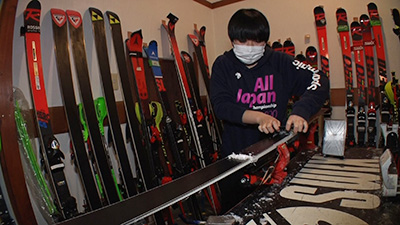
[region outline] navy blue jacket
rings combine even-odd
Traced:
[[[211,85],[211,99],[215,112],[216,116],[224,122],[224,129],[221,153],[223,157],[233,152],[237,153],[262,139],[265,136],[257,129],[258,125],[250,125],[242,123],[242,117],[244,112],[249,109],[263,112],[273,116],[279,120],[284,124],[287,117],[287,109],[288,101],[293,95],[302,97],[294,104],[292,114],[301,116],[306,120],[319,111],[329,94],[329,81],[327,77],[319,71],[310,66],[296,60],[292,57],[284,53],[267,48],[263,56],[254,67],[249,69],[246,65],[239,61],[231,50],[218,57],[214,63],[212,68]]]

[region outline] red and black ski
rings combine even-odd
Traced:
[[[295,57],[295,46],[293,42],[292,42],[290,38],[289,38],[285,40],[283,44],[283,52],[284,52],[293,57]]]
[[[26,54],[27,63],[30,86],[34,108],[37,124],[42,156],[44,160],[46,170],[50,178],[49,181],[55,196],[55,201],[63,219],[67,219],[77,215],[76,199],[70,195],[70,193],[64,171],[65,166],[63,162],[64,156],[63,152],[60,150],[60,146],[58,141],[53,134],[49,112],[43,75],[41,52],[40,33],[40,22],[41,6],[40,2],[36,0],[32,0],[28,4],[24,13],[24,25],[21,29],[21,34],[25,36]]]
[[[367,5],[370,19],[370,23],[373,31],[375,48],[377,56],[377,62],[379,78],[380,95],[381,105],[382,105],[381,110],[381,122],[385,123],[389,122],[390,113],[388,107],[383,107],[384,103],[389,101],[385,95],[384,90],[385,85],[388,81],[387,77],[386,60],[384,45],[383,35],[382,31],[381,24],[377,7],[375,3],[372,2]]]
[[[85,146],[84,140],[82,136],[79,114],[76,101],[73,82],[68,44],[68,38],[67,17],[64,10],[56,9],[51,9],[51,13],[53,28],[53,36],[55,47],[55,52],[57,68],[59,79],[59,83],[63,99],[65,114],[67,119],[72,145],[74,151],[75,161],[78,168],[83,185],[86,198],[86,202],[89,210],[94,210],[102,207],[102,205],[92,172]]]
[[[306,63],[310,65],[314,68],[318,69],[318,53],[315,47],[313,46],[308,46],[306,50],[306,54],[305,59],[306,57]]]
[[[276,51],[283,51],[283,46],[280,40],[280,39],[278,40],[273,42],[272,45],[272,49]]]
[[[356,20],[351,23],[351,28],[352,42],[353,44],[352,49],[354,56],[354,61],[356,70],[358,93],[358,101],[357,124],[357,142],[360,147],[365,146],[366,117],[365,106],[366,101],[365,78],[365,72],[364,55],[363,40],[361,26]]]
[[[362,30],[363,41],[366,67],[368,92],[368,107],[367,116],[368,120],[367,135],[368,133],[367,142],[367,146],[372,147],[376,147],[376,105],[375,76],[374,48],[373,50],[374,43],[372,36],[371,27],[369,17],[365,14],[360,15],[360,23]]]
[[[318,6],[313,9],[314,14],[318,40],[319,45],[320,65],[321,63],[320,69],[328,78],[330,77],[329,64],[329,58],[328,47],[326,23],[325,13],[323,8],[322,6]],[[331,108],[329,99],[328,98],[324,104],[324,108],[328,109],[326,113],[325,112],[325,116],[330,117],[331,113]]]
[[[329,79],[329,61],[328,44],[327,40],[326,21],[325,14],[324,10],[322,6],[318,6],[314,8],[314,15],[316,24],[317,32],[319,47],[319,53],[321,61],[321,70]]]
[[[347,13],[343,8],[339,8],[336,12],[337,25],[337,30],[339,34],[340,38],[343,60],[344,71],[346,91],[346,107],[345,111],[346,111],[347,124],[346,141],[346,145],[351,147],[355,145],[355,139],[354,130],[355,118],[354,97],[353,84],[352,61],[352,53],[351,46],[350,31],[347,18]]]

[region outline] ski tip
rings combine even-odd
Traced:
[[[119,24],[120,22],[120,20],[117,14],[113,12],[109,11],[106,11],[105,13],[108,19],[110,24]]]
[[[40,11],[41,7],[41,3],[37,0],[33,0],[29,2],[26,8],[27,9],[39,9]]]
[[[148,47],[149,45],[149,49],[152,45],[153,46],[157,47],[158,45],[157,41],[153,40],[150,41]]]
[[[322,5],[318,5],[320,6],[316,6],[314,9],[314,14],[317,14],[324,13],[324,10]]]
[[[371,9],[374,8],[376,9],[377,7],[375,3],[373,2],[371,2],[367,5],[369,9],[370,7]]]
[[[59,27],[61,27],[65,24],[66,20],[66,13],[65,11],[60,9],[53,8],[50,10],[51,12],[52,21]]]
[[[346,10],[343,8],[339,7],[338,9],[337,7],[336,14],[342,13],[346,13]]]
[[[170,12],[167,16],[167,17],[170,21],[170,22],[174,24],[180,19],[171,13]]]
[[[143,38],[142,34],[142,30],[140,29],[136,31],[131,33],[130,36],[131,38],[137,35],[139,35],[141,39]]]
[[[101,11],[99,9],[92,7],[90,7],[89,10],[91,17],[91,19],[94,23],[94,21],[98,21],[103,20],[103,16]]]

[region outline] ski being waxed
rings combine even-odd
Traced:
[[[63,99],[65,114],[67,118],[68,126],[75,157],[75,161],[78,168],[83,185],[89,211],[90,210],[94,210],[102,207],[96,186],[96,183],[93,176],[86,151],[86,148],[83,139],[81,130],[79,114],[75,98],[72,76],[69,57],[68,39],[67,20],[66,14],[63,10],[57,9],[51,9],[51,14],[53,23],[53,35],[55,46],[55,51],[58,75],[59,75],[59,83]]]
[[[351,147],[355,145],[355,139],[354,130],[355,118],[354,97],[353,84],[352,61],[352,53],[351,46],[350,31],[347,18],[347,13],[343,8],[339,8],[336,12],[337,25],[337,30],[339,34],[340,38],[343,61],[345,81],[346,91],[346,116],[347,120],[346,145],[347,146]]]
[[[367,116],[368,120],[367,133],[368,134],[367,139],[367,146],[372,147],[376,147],[376,107],[375,100],[376,102],[375,79],[375,71],[374,52],[373,48],[374,44],[372,37],[371,27],[369,17],[365,14],[360,15],[360,23],[362,30],[363,41],[365,57],[366,69],[367,74],[368,106]]]
[[[77,214],[76,201],[70,194],[64,171],[65,166],[62,160],[65,156],[60,149],[59,143],[53,134],[47,101],[42,68],[40,37],[40,20],[41,6],[39,1],[33,0],[28,5],[24,13],[24,26],[21,30],[21,34],[25,36],[26,54],[31,91],[38,130],[42,153],[44,159],[45,167],[50,177],[49,181],[54,192],[56,204],[64,220],[73,217]]]
[[[119,201],[119,197],[114,181],[103,141],[98,121],[90,82],[89,73],[86,55],[83,28],[81,15],[77,11],[67,10],[66,12],[68,17],[69,27],[69,32],[74,62],[82,104],[83,115],[81,115],[81,121],[86,121],[90,143],[90,152],[93,157],[96,164],[98,174],[102,189],[104,192],[104,204],[111,204]]]
[[[136,182],[133,176],[123,137],[115,99],[114,91],[112,85],[112,81],[108,56],[107,51],[107,46],[105,32],[104,19],[100,10],[93,8],[89,8],[92,22],[93,33],[96,49],[102,84],[105,99],[108,113],[108,120],[111,131],[115,152],[116,150],[117,160],[119,164],[122,181],[125,186],[125,191],[128,197],[137,194],[136,187]]]
[[[320,60],[321,66],[320,65],[321,70],[328,78],[330,77],[329,64],[329,60],[328,45],[327,38],[326,21],[325,14],[324,10],[322,6],[318,6],[314,8],[314,14],[316,27],[317,31]],[[327,108],[327,113],[326,111],[325,116],[330,117],[331,113],[330,99],[327,99],[324,105],[324,108]]]
[[[365,88],[365,80],[364,57],[364,52],[362,35],[361,26],[356,20],[351,23],[351,29],[352,41],[353,45],[352,48],[354,55],[354,61],[356,70],[358,93],[358,101],[357,124],[357,142],[360,147],[365,146],[366,117],[365,104],[366,103]]]

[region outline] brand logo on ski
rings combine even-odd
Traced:
[[[109,15],[109,21],[111,25],[118,24],[120,24],[120,21],[118,19],[111,15]]]
[[[102,15],[99,14],[93,11],[91,13],[91,17],[92,21],[99,21],[103,20],[103,19]]]
[[[40,20],[40,9],[26,9],[24,13],[25,19],[25,21],[30,21],[24,28],[23,32],[35,33],[39,33],[40,31],[40,24],[39,26]]]
[[[194,45],[197,46],[199,45],[199,41],[196,36],[189,34],[189,36],[191,39]]]
[[[186,55],[184,55],[183,57],[186,62],[188,63],[192,60]]]
[[[40,22],[40,9],[26,9],[25,12],[25,20],[29,20],[31,19],[37,22]]]
[[[75,11],[67,10],[68,19],[70,23],[70,24],[76,28],[80,27],[82,22],[82,19],[79,13]]]
[[[58,27],[62,27],[65,24],[66,20],[65,12],[63,10],[57,9],[51,9],[52,20],[53,20]]]

